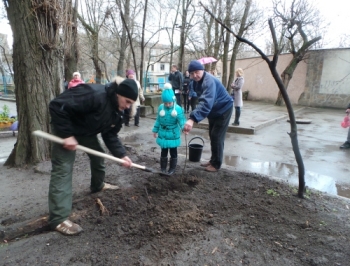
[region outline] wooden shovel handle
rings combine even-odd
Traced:
[[[112,160],[122,164],[126,162],[125,161],[121,159],[92,149],[79,145],[77,145],[75,149],[80,150],[93,155]],[[64,144],[64,140],[63,139],[48,133],[44,132],[40,130],[37,130],[32,132],[33,135],[52,141],[63,145]],[[133,163],[132,162],[131,166],[137,168],[144,170],[147,169],[145,168],[147,167]]]

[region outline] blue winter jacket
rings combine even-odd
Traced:
[[[158,109],[158,114],[154,126],[152,130],[153,133],[158,133],[158,138],[157,136],[156,143],[162,148],[175,148],[181,145],[181,131],[183,130],[185,122],[185,116],[183,110],[180,106],[176,104],[175,109],[177,114],[174,118],[171,114],[175,107],[167,107],[163,104],[161,104]],[[160,113],[164,108],[165,115],[161,117]]]
[[[198,97],[199,97],[197,107],[192,111],[189,118],[198,123],[199,122],[206,118],[212,119],[218,117],[222,115],[229,109],[233,107],[233,100],[221,82],[217,78],[210,74],[205,71],[201,80],[197,82],[193,80],[190,85],[190,91],[195,91]]]

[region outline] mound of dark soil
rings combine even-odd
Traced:
[[[350,258],[349,201],[344,200],[313,191],[308,191],[306,200],[295,197],[296,187],[252,173],[235,172],[223,169],[216,173],[207,173],[197,163],[188,163],[185,170],[180,158],[176,174],[171,177],[165,177],[135,169],[129,170],[107,161],[107,182],[119,185],[121,190],[90,194],[84,190],[74,194],[72,220],[80,224],[85,231],[78,236],[69,237],[50,231],[27,235],[2,244],[0,250],[0,265],[243,265],[349,265]],[[18,229],[18,219],[4,210],[4,205],[0,212],[2,232]],[[83,154],[76,158],[74,182],[82,182],[78,175],[85,175],[89,168],[87,158]],[[155,169],[160,168],[157,159],[148,156],[133,154],[133,159]],[[31,176],[42,174],[29,171]],[[45,205],[41,207],[45,212]]]

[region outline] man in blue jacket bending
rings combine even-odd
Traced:
[[[209,162],[201,164],[201,166],[206,167],[205,170],[211,172],[217,172],[221,167],[223,158],[224,140],[232,113],[233,107],[233,102],[232,98],[228,93],[226,89],[223,85],[217,78],[205,71],[203,66],[198,60],[194,60],[189,63],[188,70],[193,81],[190,85],[190,90],[194,90],[199,98],[198,101],[197,107],[191,112],[190,117],[186,123],[184,129],[185,133],[188,134],[193,127],[193,123],[197,123],[208,117],[209,125],[209,134],[211,145],[211,157]]]

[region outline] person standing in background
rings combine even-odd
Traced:
[[[127,118],[125,118],[125,121],[128,121],[125,123],[128,127],[130,118],[134,117],[134,125],[138,127],[139,127],[140,113],[140,104],[145,101],[143,90],[140,85],[139,81],[136,80],[135,71],[130,69],[126,71],[126,77],[129,79],[134,79],[138,87],[138,97],[134,104],[131,107],[128,114]]]
[[[349,124],[350,108],[350,103],[349,103],[346,110],[346,123],[345,120],[342,124],[342,127],[347,128],[345,127],[349,127],[347,138],[347,139],[340,147],[340,149],[350,149],[350,129]]]
[[[74,72],[73,74],[73,78],[68,84],[68,89],[70,89],[77,86],[78,85],[84,83],[84,82],[81,78],[81,76],[79,72]]]
[[[189,85],[191,81],[188,70],[187,72],[186,70],[183,80],[183,89],[182,91],[184,107],[185,113],[188,113],[189,111],[190,100],[189,99]]]
[[[176,65],[172,65],[171,69],[171,73],[169,75],[168,79],[170,82],[174,91],[175,97],[176,95],[176,100],[178,105],[181,106],[181,96],[183,79],[182,78],[182,73],[179,71],[177,66]]]
[[[231,93],[233,96],[234,100],[235,114],[235,118],[233,123],[232,124],[232,125],[237,126],[239,126],[239,120],[241,113],[241,109],[243,106],[242,90],[244,82],[243,74],[243,70],[240,68],[239,67],[236,71],[236,79],[231,85],[232,92]]]

